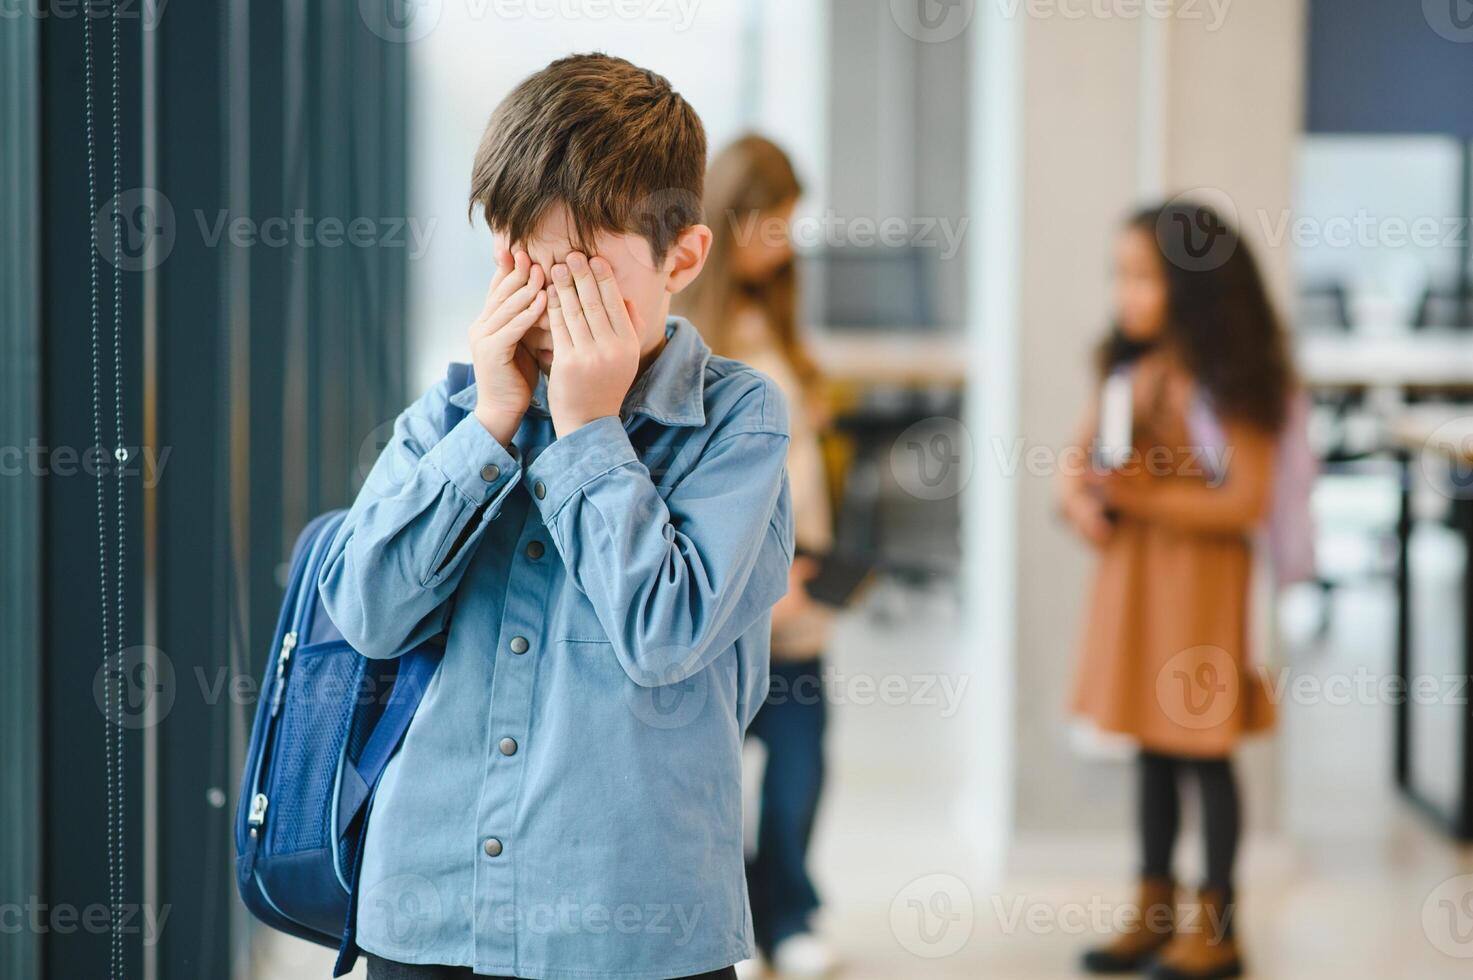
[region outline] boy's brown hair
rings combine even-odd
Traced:
[[[655,262],[660,263],[680,232],[700,221],[707,143],[700,118],[664,77],[619,58],[597,53],[560,58],[521,82],[495,109],[476,154],[471,183],[470,213],[480,208],[489,226],[515,243],[525,242],[551,206],[561,203],[569,210],[580,249],[585,251],[598,231],[640,234],[649,242]]]

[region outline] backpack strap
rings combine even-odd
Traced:
[[[356,764],[345,766],[341,778],[335,839],[341,839],[352,827],[359,814],[370,808],[378,780],[403,738],[444,653],[432,644],[426,644],[400,657],[398,675],[383,714],[369,737]],[[348,912],[332,976],[341,976],[351,970],[359,951],[356,941],[356,916],[359,894],[359,881],[367,822],[366,817],[357,824],[358,845],[355,851],[356,859],[351,870]]]
[[[339,792],[339,804],[336,816],[336,837],[341,839],[372,795],[378,781],[408,728],[443,655],[443,650],[430,643],[400,656],[393,690],[378,721],[364,746],[357,762],[344,767]]]

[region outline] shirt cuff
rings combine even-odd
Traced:
[[[441,472],[473,506],[480,507],[515,484],[520,475],[520,461],[496,440],[473,414],[465,417],[425,454],[425,460]]]
[[[620,419],[615,416],[607,416],[595,420],[556,440],[534,460],[527,470],[536,503],[543,516],[544,523],[550,524],[565,503],[588,483],[613,470],[639,461]]]

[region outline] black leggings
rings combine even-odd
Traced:
[[[471,968],[408,964],[387,960],[365,951],[368,980],[473,980],[514,980],[514,978],[497,978],[473,973]],[[736,974],[732,966],[683,980],[734,980]]]
[[[1206,871],[1205,886],[1231,893],[1234,867],[1240,835],[1240,807],[1238,791],[1230,758],[1188,758],[1143,751],[1139,758],[1140,776],[1139,813],[1144,875],[1151,877],[1173,878],[1172,856],[1180,825],[1179,773],[1193,773],[1200,789],[1206,850]]]

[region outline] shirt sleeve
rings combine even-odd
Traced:
[[[675,683],[698,672],[764,616],[785,590],[793,546],[791,507],[785,473],[786,431],[754,430],[715,435],[693,467],[664,498],[617,418],[609,417],[588,424],[557,440],[529,468],[536,501],[575,586],[588,597],[624,670],[637,685],[652,687]]]
[[[448,386],[442,383],[398,416],[391,440],[380,455],[332,543],[318,583],[325,609],[345,638],[365,657],[386,658],[400,655],[445,627],[449,600],[464,573],[468,556],[520,477],[520,459],[500,444],[471,413],[442,435]]]

